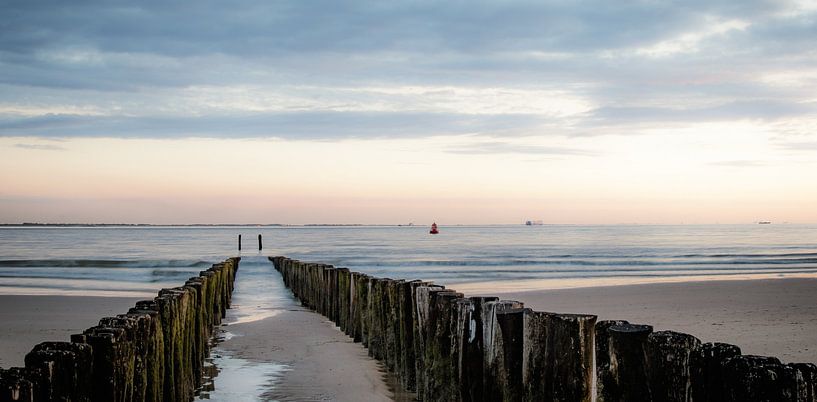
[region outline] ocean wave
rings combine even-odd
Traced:
[[[85,259],[45,259],[41,260],[0,260],[0,267],[19,268],[33,267],[52,268],[70,268],[74,267],[81,268],[160,268],[164,267],[177,268],[207,268],[211,266],[211,262],[196,260],[107,260]]]
[[[572,265],[577,266],[682,266],[715,265],[788,265],[817,264],[817,257],[787,258],[764,257],[755,258],[739,258],[727,259],[723,258],[705,259],[683,259],[659,257],[645,258],[620,257],[615,259],[594,259],[586,257],[579,259],[505,259],[499,260],[485,259],[463,260],[423,260],[401,261],[356,261],[352,259],[338,262],[338,266],[392,267],[396,268],[403,267],[446,266],[489,266],[493,267],[512,266]]]

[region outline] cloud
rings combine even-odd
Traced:
[[[759,167],[766,166],[769,164],[764,161],[754,160],[733,160],[729,161],[722,161],[712,162],[708,164],[714,166],[729,167],[739,168],[752,167]]]
[[[810,152],[817,151],[817,141],[810,142],[806,141],[807,142],[785,142],[777,145],[785,150],[794,151],[799,151]]]
[[[751,119],[772,120],[790,117],[813,115],[817,110],[817,105],[791,101],[765,100],[756,100],[754,101],[735,101],[703,107],[692,108],[672,107],[618,107],[612,106],[599,108],[590,112],[588,121],[598,125],[613,124],[630,124],[640,122],[663,122],[668,123],[734,120]]]
[[[560,156],[592,156],[594,153],[580,149],[561,147],[534,145],[516,144],[498,141],[489,141],[463,145],[458,147],[447,149],[449,153],[472,155],[501,154],[518,154],[537,155]]]
[[[304,112],[277,112],[234,115],[174,116],[115,116],[53,115],[19,118],[0,118],[0,136],[14,137],[25,136],[55,138],[89,137],[152,138],[183,138],[192,137],[215,138],[261,138],[316,139],[405,137],[420,137],[463,134],[484,134],[529,135],[537,130],[544,122],[539,116],[518,114],[508,115],[486,115],[416,112]]]
[[[4,20],[0,34],[0,134],[52,137],[89,136],[153,137],[182,136],[319,138],[409,136],[491,132],[496,136],[595,130],[607,125],[737,119],[783,119],[815,112],[806,102],[814,97],[812,87],[756,79],[783,71],[794,78],[817,64],[813,46],[815,9],[794,1],[733,1],[645,2],[481,1],[465,3],[421,1],[406,3],[335,2],[201,1],[193,9],[186,2],[30,1],[9,0],[0,5]],[[95,117],[53,111],[92,110]]]
[[[24,149],[37,150],[58,151],[62,151],[66,149],[60,146],[47,144],[31,144],[19,143],[14,145],[14,147]]]

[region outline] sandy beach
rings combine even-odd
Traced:
[[[786,362],[817,362],[817,279],[778,279],[673,283],[514,292],[478,291],[468,295],[492,294],[525,302],[526,306],[543,311],[593,313],[604,319],[621,319],[653,325],[656,330],[670,329],[692,334],[704,341],[718,341],[732,343],[741,347],[744,353],[775,356]],[[369,358],[366,349],[355,343],[325,318],[300,306],[289,294],[282,293],[281,283],[273,283],[270,290],[276,294],[276,302],[258,313],[257,317],[235,314],[222,329],[227,338],[214,349],[215,356],[226,356],[255,364],[275,364],[278,370],[262,379],[259,394],[268,399],[287,400],[392,400],[395,396],[379,363]],[[0,330],[0,367],[22,365],[24,356],[34,344],[47,340],[67,340],[69,335],[95,324],[100,317],[126,311],[137,299],[124,298],[46,296],[0,296],[0,319],[4,324]],[[236,293],[236,313],[247,310],[248,305],[241,305],[241,293]]]
[[[599,319],[621,319],[636,323],[653,325],[656,330],[672,330],[692,334],[705,342],[714,341],[730,343],[740,346],[744,354],[775,356],[786,362],[802,362],[817,363],[817,279],[775,279],[666,283],[517,292],[511,292],[503,288],[502,292],[476,289],[467,295],[499,295],[503,298],[522,301],[529,307],[536,310],[569,313],[588,313],[598,315]]]
[[[37,344],[44,341],[68,341],[71,334],[78,333],[98,323],[100,318],[125,313],[141,298],[100,297],[82,296],[38,296],[16,295],[0,295],[0,367],[23,366],[25,355]]]

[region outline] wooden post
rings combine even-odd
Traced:
[[[428,337],[426,343],[425,364],[425,382],[422,395],[424,401],[449,401],[458,399],[459,389],[456,372],[456,360],[453,355],[452,344],[452,324],[456,323],[454,315],[454,307],[457,299],[461,299],[464,294],[449,290],[430,293],[430,298],[428,320]]]
[[[700,347],[700,340],[691,335],[670,331],[660,331],[648,335],[648,358],[651,389],[652,395],[656,400],[674,402],[685,402],[691,400],[692,395],[691,388],[691,368],[694,352]]]
[[[426,363],[426,351],[429,346],[431,329],[429,320],[431,312],[432,298],[433,293],[444,291],[444,287],[435,285],[421,286],[416,289],[415,326],[416,330],[415,335],[415,341],[416,363],[415,369],[416,375],[416,384],[418,396],[423,400],[423,392],[426,382],[425,374],[427,365],[431,363]]]
[[[483,393],[483,362],[484,358],[482,310],[485,303],[498,301],[498,297],[472,297],[457,301],[457,332],[455,337],[458,361],[457,362],[458,381],[460,385],[460,398],[465,402],[481,401],[485,400]]]
[[[794,367],[782,365],[777,358],[760,356],[740,355],[725,360],[723,364],[724,373],[725,397],[724,401],[732,402],[745,401],[795,401],[806,400],[797,397],[797,378],[798,372]],[[804,389],[806,397],[809,394]]]
[[[258,236],[258,250],[261,251],[262,249],[262,236],[260,233]]]
[[[603,401],[651,401],[652,397],[649,380],[648,363],[646,357],[648,335],[653,332],[652,326],[644,325],[625,324],[612,326],[608,329],[609,343],[610,372],[612,383],[603,384]]]
[[[9,401],[32,402],[35,400],[34,389],[34,384],[29,377],[30,374],[25,368],[14,367],[13,368],[5,369],[0,368],[0,401]]]
[[[615,386],[615,378],[611,370],[611,364],[609,350],[609,328],[613,326],[630,324],[628,321],[620,320],[605,320],[596,322],[595,329],[595,355],[596,377],[596,402],[611,402],[615,399],[605,400],[606,395],[612,395],[611,391],[604,390],[608,386]]]
[[[242,247],[242,236],[240,233],[238,236],[238,250],[241,251]]]
[[[726,399],[724,392],[724,383],[723,362],[727,359],[741,355],[741,350],[738,346],[722,343],[704,343],[695,350],[692,361],[691,381],[692,387],[692,399],[695,401],[722,401]]]
[[[504,401],[519,400],[523,397],[522,382],[522,332],[524,325],[524,315],[526,311],[522,302],[514,301],[503,301],[487,302],[483,311],[483,342],[485,351],[483,372],[484,376],[484,399],[492,401]]]
[[[591,401],[592,397],[594,330],[596,315],[562,314],[530,311],[525,317],[523,365],[523,378],[527,400],[580,401]]]

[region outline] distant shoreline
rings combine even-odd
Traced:
[[[295,224],[269,223],[235,223],[213,224],[202,223],[190,224],[160,224],[138,223],[39,223],[25,222],[23,223],[0,223],[0,228],[13,227],[67,227],[72,228],[91,227],[425,227],[431,225],[423,223],[395,223],[389,224],[339,223],[317,223]],[[522,223],[461,224],[439,224],[445,227],[467,227],[472,226],[476,227],[495,226],[531,226],[535,227],[548,226],[716,226],[757,225],[759,222],[724,223],[623,223],[598,223],[594,224],[578,223],[548,223],[532,225],[526,225]],[[774,224],[774,226],[805,225],[811,225],[815,223],[802,223],[783,222]]]

